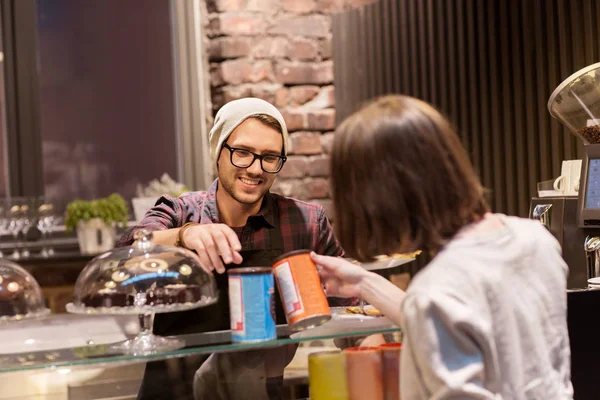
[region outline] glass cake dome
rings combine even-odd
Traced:
[[[98,256],[91,260],[78,277],[75,287],[73,301],[67,305],[67,312],[83,314],[136,314],[140,316],[141,332],[136,338],[119,345],[118,349],[130,354],[150,354],[157,351],[171,350],[184,346],[180,340],[156,337],[152,333],[153,314],[188,310],[213,304],[219,299],[214,276],[203,270],[191,251],[181,248],[157,244],[152,241],[152,233],[146,230],[136,231],[135,240],[132,246],[117,248]]]
[[[51,312],[45,306],[43,295],[39,285],[31,274],[15,263],[5,259],[0,259],[0,323],[4,323],[29,318],[36,318],[44,316]]]

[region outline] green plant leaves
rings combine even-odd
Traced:
[[[126,201],[118,194],[114,193],[107,197],[90,201],[80,200],[76,200],[69,203],[66,209],[65,216],[65,226],[68,231],[76,229],[78,221],[86,221],[95,218],[99,218],[109,225],[112,223],[128,223],[129,211]]]

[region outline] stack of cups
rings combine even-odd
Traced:
[[[375,347],[357,347],[349,348],[342,351],[318,352],[309,355],[309,383],[311,400],[400,400],[399,371],[401,343],[391,343]]]

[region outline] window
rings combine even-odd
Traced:
[[[89,199],[106,196],[115,191],[127,198],[135,197],[136,186],[160,177],[165,171],[173,178],[179,178],[177,132],[174,102],[175,97],[173,51],[171,35],[170,0],[149,0],[141,8],[138,0],[38,0],[38,37],[40,72],[39,81],[44,193],[50,197],[83,198]]]
[[[209,185],[212,175],[208,146],[207,128],[210,106],[201,18],[202,0],[144,0],[144,7],[136,0],[0,0],[5,60],[7,109],[6,160],[11,195],[45,195],[58,200],[89,199],[117,192],[127,198],[135,197],[137,185],[146,183],[166,173],[194,189],[204,189]]]

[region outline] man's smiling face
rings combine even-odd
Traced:
[[[235,200],[240,203],[250,205],[261,201],[264,195],[268,192],[275,180],[277,174],[266,173],[262,170],[260,160],[256,159],[248,168],[238,168],[231,163],[231,154],[229,149],[223,147],[218,160],[218,174],[220,186]],[[283,144],[283,138],[280,132],[257,119],[248,118],[233,131],[226,142],[230,147],[244,149],[260,155],[281,155]]]

